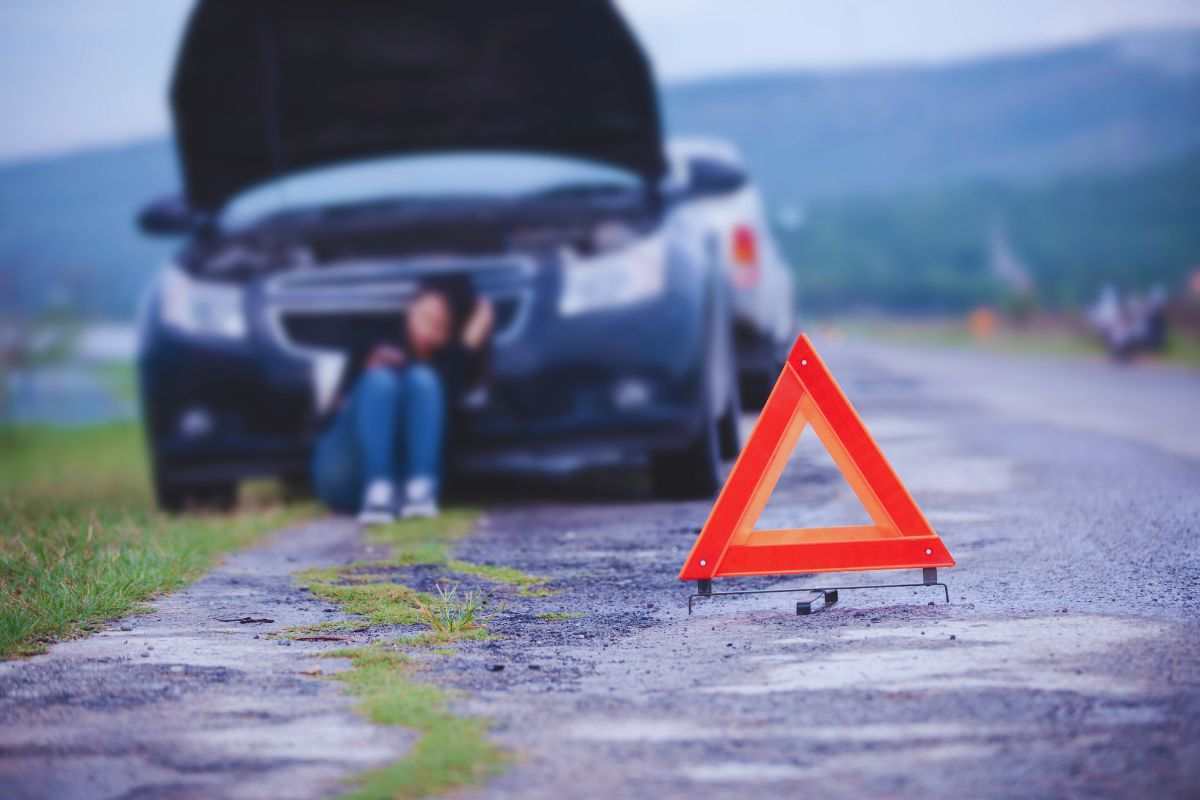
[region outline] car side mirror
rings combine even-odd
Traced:
[[[749,177],[740,167],[721,161],[705,158],[690,159],[688,166],[689,175],[688,192],[694,196],[716,196],[730,193],[744,187]]]
[[[137,220],[139,228],[148,235],[163,236],[177,236],[195,232],[203,226],[206,216],[193,210],[181,196],[171,195],[158,198],[149,203],[139,214]]]

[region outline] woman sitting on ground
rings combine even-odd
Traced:
[[[351,353],[334,404],[335,411],[325,421],[313,454],[313,486],[320,500],[336,511],[356,514],[363,524],[384,524],[400,517],[436,517],[448,408],[457,404],[463,388],[478,380],[482,371],[483,356],[494,320],[490,302],[476,298],[466,282],[445,281],[425,287],[410,305],[397,326],[396,340],[366,342]]]

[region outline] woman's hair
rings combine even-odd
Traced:
[[[448,275],[431,278],[424,282],[419,294],[436,293],[442,295],[446,300],[451,318],[452,339],[458,339],[476,303],[476,294],[471,277],[464,275]]]

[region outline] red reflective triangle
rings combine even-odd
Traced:
[[[800,334],[778,380],[679,574],[686,581],[732,576],[940,567],[954,566],[954,560],[892,468],[806,336]],[[872,519],[873,525],[756,531],[755,526],[805,426],[810,424]]]

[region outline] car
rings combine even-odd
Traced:
[[[666,143],[672,181],[688,190],[694,199],[689,208],[704,217],[706,244],[721,262],[732,290],[734,337],[743,407],[761,408],[781,369],[796,333],[795,302],[792,272],[775,240],[768,221],[765,201],[751,177],[743,157],[735,144],[715,137],[674,137]]]
[[[745,182],[717,181],[704,162],[671,179],[650,65],[624,20],[607,0],[553,4],[524,0],[491,5],[360,3],[351,14],[323,0],[247,4],[200,0],[187,23],[169,92],[184,193],[149,203],[138,218],[144,232],[185,238],[175,257],[160,270],[142,306],[137,374],[157,500],[165,510],[232,503],[239,480],[264,475],[304,484],[316,419],[332,400],[350,341],[367,328],[387,332],[425,279],[466,275],[497,312],[486,391],[470,393],[455,413],[451,470],[569,468],[592,463],[647,463],[654,492],[665,497],[710,497],[720,485],[722,463],[739,451],[737,282],[729,274],[745,266],[714,244],[714,209],[727,208]]]

